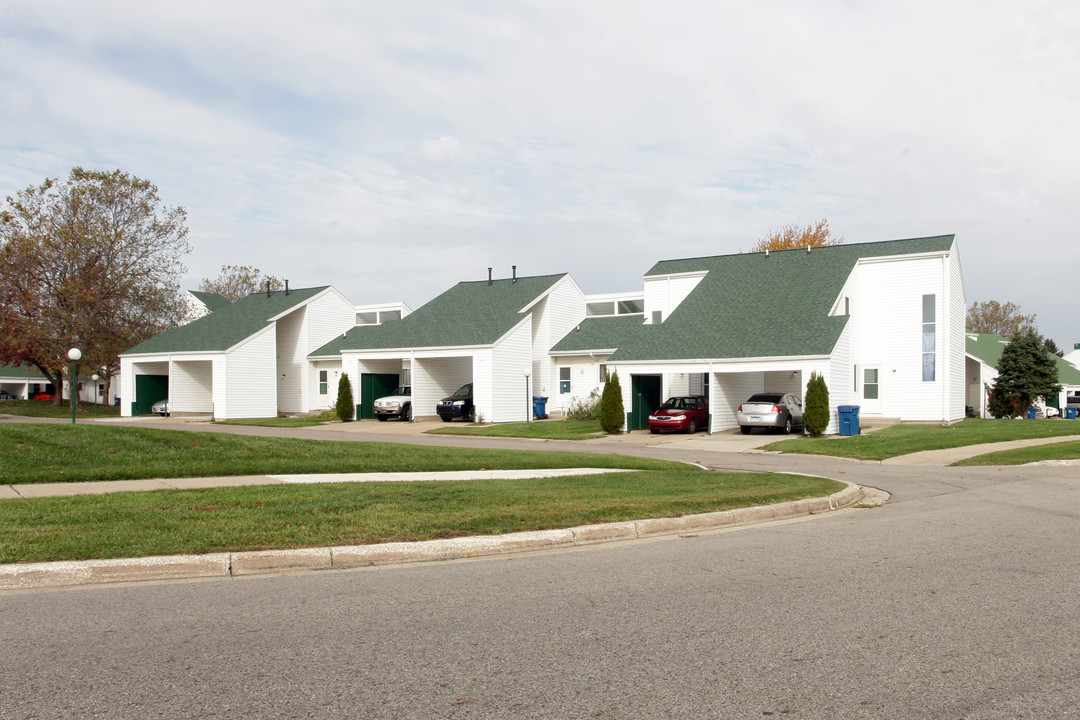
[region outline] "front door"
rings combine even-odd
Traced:
[[[659,407],[662,401],[662,378],[658,375],[631,375],[631,405],[628,424],[628,430],[637,430],[648,429],[648,416]]]
[[[878,367],[867,367],[862,369],[862,386],[860,415],[881,415],[881,404],[880,400],[882,375]]]

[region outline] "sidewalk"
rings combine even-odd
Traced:
[[[981,444],[925,451],[895,457],[882,460],[880,464],[907,466],[947,466],[958,461],[989,453],[1011,450],[1034,446],[1066,442],[1072,442],[1080,440],[1080,435],[1045,438],[1028,439]]]

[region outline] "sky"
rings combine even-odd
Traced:
[[[184,285],[192,289],[226,265],[251,265],[300,287],[333,284],[356,304],[403,301],[415,309],[459,281],[502,277],[569,272],[587,294],[641,290],[643,274],[658,260],[749,251],[758,238],[784,225],[825,219],[847,244],[953,233],[958,239],[968,301],[1015,301],[1066,352],[1080,340],[1076,309],[1080,247],[1076,240],[1080,164],[1080,5],[1074,2],[783,0],[762,3],[606,0],[347,1],[206,0],[5,0],[0,7],[0,198],[78,167],[127,172],[156,183],[162,202],[187,209],[190,246]]]

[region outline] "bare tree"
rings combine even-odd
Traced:
[[[199,291],[218,294],[232,302],[256,292],[265,291],[268,281],[272,290],[277,290],[283,288],[283,282],[275,276],[264,275],[259,268],[245,265],[223,265],[219,276],[214,279],[204,278],[198,288]]]

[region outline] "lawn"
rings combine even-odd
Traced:
[[[985,454],[953,463],[958,466],[1005,465],[1017,465],[1048,460],[1080,460],[1080,442],[1062,442]]]
[[[950,426],[914,424],[895,425],[872,433],[849,437],[801,438],[786,440],[767,445],[762,449],[783,452],[837,456],[865,460],[880,460],[921,451],[1023,439],[1080,435],[1080,422],[1057,419],[1043,420],[1014,420],[968,419]]]
[[[5,563],[364,544],[505,533],[707,512],[828,495],[843,488],[837,481],[781,474],[717,473],[690,466],[667,465],[667,469],[607,475],[521,480],[266,486],[201,490],[140,492],[29,499],[0,500],[0,562]],[[417,448],[397,447],[398,452],[412,454]]]
[[[559,453],[409,446],[387,443],[373,443],[261,437],[216,433],[92,425],[7,423],[0,425],[0,484],[90,481],[126,479],[304,473],[371,472],[570,467],[617,467],[637,469],[671,469],[668,462],[603,454]]]
[[[294,428],[299,427],[308,427],[321,425],[337,419],[320,415],[313,416],[262,418],[223,420],[215,421],[215,424],[249,426],[280,427]]]
[[[59,407],[55,406],[52,401],[44,400],[8,400],[0,402],[0,414],[15,415],[25,417],[48,418],[71,418],[71,408],[67,401]],[[83,419],[91,419],[95,417],[119,417],[121,408],[102,404],[96,406],[92,403],[83,402],[76,414],[76,420]]]
[[[595,438],[604,436],[599,421],[561,420],[547,420],[528,423],[507,423],[492,425],[481,425],[448,423],[425,432],[429,434],[444,434],[478,436],[489,436],[562,440],[579,440]]]

